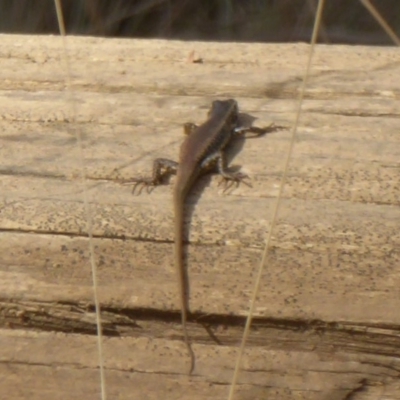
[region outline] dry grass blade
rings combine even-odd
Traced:
[[[269,249],[273,231],[275,226],[279,210],[280,203],[287,176],[297,131],[297,127],[300,119],[302,104],[309,74],[314,47],[318,36],[318,33],[323,11],[325,0],[319,0],[312,36],[310,49],[306,69],[304,75],[299,97],[296,114],[291,137],[290,143],[278,193],[271,221],[271,224],[266,241],[263,254],[257,275],[250,306],[242,339],[237,359],[228,397],[228,400],[233,400],[234,396],[235,388],[238,378],[241,362],[249,333],[258,293],[265,264],[269,253]]]
[[[85,167],[83,150],[81,134],[79,130],[75,128],[75,133],[79,154],[81,178],[80,180],[83,196],[83,200],[87,224],[87,231],[89,242],[89,249],[93,286],[94,303],[95,307],[97,332],[97,344],[100,374],[101,388],[101,399],[106,400],[106,395],[104,369],[103,351],[102,346],[102,328],[100,310],[100,304],[98,296],[97,269],[94,253],[92,218],[87,193],[87,189]],[[62,37],[64,58],[66,71],[67,91],[70,97],[70,102],[72,110],[71,121],[75,122],[77,113],[76,110],[76,105],[72,93],[72,87],[70,67],[67,50],[66,41],[66,33],[63,15],[62,11],[61,0],[54,0],[60,33]]]
[[[396,34],[382,17],[377,10],[371,3],[369,0],[360,0],[360,1],[367,9],[370,13],[384,30],[397,46],[400,46],[400,40]]]

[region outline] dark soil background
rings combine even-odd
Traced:
[[[193,40],[264,42],[286,42],[309,41],[310,37],[317,0],[62,0],[67,29],[69,34],[115,37],[161,38]],[[373,18],[358,0],[327,0],[319,39],[320,43],[335,43],[381,45],[392,45],[391,41]],[[0,0],[0,33],[59,34],[54,4],[54,0]],[[396,33],[400,35],[400,0],[370,0]]]

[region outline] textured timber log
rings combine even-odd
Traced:
[[[149,174],[153,157],[177,158],[183,122],[202,122],[213,98],[237,98],[245,120],[260,126],[272,123],[291,127],[308,48],[306,44],[278,45],[67,38],[73,93],[65,92],[66,73],[60,37],[2,36],[0,80],[0,168],[1,199],[0,284],[1,302],[0,325],[1,391],[9,399],[97,399],[100,391],[92,283],[87,236],[87,219],[80,182],[81,158],[74,134],[81,132],[103,321],[106,386],[110,398],[129,399],[226,399],[257,269],[270,222],[290,135],[290,129],[241,142],[231,149],[231,164],[252,176],[252,188],[242,185],[223,194],[216,177],[201,178],[188,200],[188,267],[191,291],[189,330],[197,360],[195,375],[187,378],[188,359],[180,327],[178,290],[173,262],[171,185],[166,185],[133,197],[130,187],[120,183],[133,176]],[[306,399],[325,400],[400,398],[400,138],[399,134],[400,54],[396,48],[317,46],[287,183],[265,273],[237,390],[237,399]],[[203,63],[190,63],[192,50],[202,58]]]

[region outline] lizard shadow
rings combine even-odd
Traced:
[[[182,241],[183,283],[186,300],[187,320],[202,326],[214,342],[218,344],[222,344],[220,340],[214,335],[208,326],[204,323],[204,319],[207,315],[203,313],[190,311],[190,300],[189,257],[189,244],[195,245],[197,243],[191,239],[192,222],[194,212],[205,188],[210,185],[213,174],[218,173],[218,162],[222,161],[215,157],[214,162],[209,164],[201,175],[193,183],[193,185],[186,197],[183,206],[183,213],[184,219],[182,227]],[[257,119],[248,114],[240,113],[238,116],[238,123],[233,136],[226,147],[221,147],[219,151],[223,151],[224,158],[222,165],[228,178],[230,173],[235,173],[241,166],[230,164],[233,159],[242,149],[246,140],[252,137],[258,137],[286,128],[279,126],[272,125],[263,128],[257,127],[253,127],[253,122]],[[138,188],[138,195],[145,187],[149,193],[158,185],[168,185],[170,182],[170,175],[176,172],[176,162],[164,159],[156,159],[152,170],[157,172],[158,179],[155,183],[154,178],[141,178],[132,182],[134,183],[133,192]],[[245,175],[239,173],[238,177],[228,181],[223,179],[221,182],[226,184],[223,189],[223,193],[228,191],[232,186],[241,184],[241,182],[250,186],[249,182],[244,181]],[[158,170],[162,162],[169,161],[163,173]],[[219,319],[224,317],[224,315],[220,315]]]
[[[186,292],[190,300],[190,291],[189,256],[190,246],[196,243],[190,240],[191,234],[193,215],[204,190],[210,185],[213,175],[219,175],[216,166],[201,175],[196,181],[188,194],[184,207],[184,212],[185,220],[183,226],[183,260]],[[287,128],[282,126],[269,125],[271,126],[262,129],[266,132],[250,135],[239,135],[230,142],[224,151],[229,171],[236,172],[241,169],[241,165],[230,164],[236,156],[244,148],[246,139],[259,138],[266,135]],[[200,321],[205,317],[207,320],[207,313],[191,312],[190,307],[190,301],[189,299],[188,316],[188,321],[194,323],[201,325],[205,330],[212,341],[219,345],[223,344],[212,331],[208,323]],[[248,114],[239,113],[239,125],[247,128],[252,126],[256,118]],[[229,195],[229,190],[222,189],[225,193]],[[251,186],[246,180],[242,183]],[[237,182],[237,186],[241,183]]]
[[[266,128],[264,133],[260,134],[249,134],[239,135],[230,142],[227,147],[225,151],[226,156],[227,164],[232,172],[236,172],[243,166],[234,164],[232,166],[231,163],[238,153],[239,154],[241,152],[247,140],[262,137],[277,130],[282,129],[282,127],[276,127],[271,125],[270,127]],[[239,125],[246,128],[252,127],[257,118],[250,115],[246,113],[239,113]]]

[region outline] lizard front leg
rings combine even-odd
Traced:
[[[287,128],[283,126],[278,126],[273,123],[269,124],[271,125],[262,128],[258,127],[251,126],[249,127],[239,126],[234,129],[234,135],[244,135],[247,133],[252,133],[255,135],[252,137],[258,137],[267,133],[278,131]]]
[[[211,168],[211,167],[215,168],[215,163],[219,175],[221,175],[222,179],[218,185],[225,184],[224,192],[227,190],[234,184],[238,185],[242,182],[249,186],[252,186],[244,180],[249,178],[246,174],[239,172],[230,172],[227,168],[227,164],[225,155],[224,151],[220,151],[213,154],[205,159],[202,164],[202,169],[207,170]]]
[[[128,183],[133,183],[132,193],[134,193],[138,187],[139,189],[138,193],[139,195],[145,186],[149,192],[150,188],[162,184],[165,178],[173,174],[176,174],[178,166],[177,162],[167,159],[162,158],[158,158],[153,161],[153,172],[151,177],[147,177],[135,178],[131,179]]]
[[[189,135],[195,131],[198,127],[196,124],[189,122],[188,122],[183,125],[184,134],[187,135]]]
[[[226,159],[224,151],[220,151],[218,155],[217,164],[218,173],[222,176],[222,180],[221,180],[220,184],[225,184],[224,191],[228,190],[235,182],[237,187],[241,183],[245,183],[246,185],[251,186],[245,179],[249,179],[248,175],[240,172],[232,172],[228,171]]]

